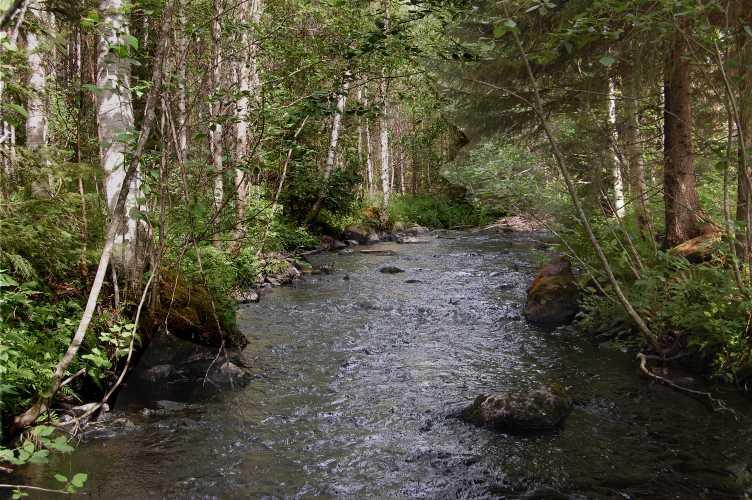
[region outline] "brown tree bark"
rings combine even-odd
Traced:
[[[665,95],[664,124],[664,191],[666,231],[665,246],[672,247],[701,234],[700,207],[695,178],[692,136],[692,109],[690,91],[690,79],[689,62],[687,58],[687,42],[681,29],[674,34],[669,58],[666,62],[664,91]],[[681,28],[687,28],[684,23]]]
[[[648,208],[647,191],[644,171],[645,167],[640,142],[638,100],[641,94],[639,78],[632,67],[626,69],[623,76],[624,86],[623,104],[624,118],[621,129],[621,134],[625,157],[628,167],[628,179],[635,209],[635,213],[640,234],[643,239],[653,239],[652,225]]]
[[[736,222],[739,228],[737,232],[738,252],[740,259],[745,262],[752,256],[751,239],[750,233],[752,220],[752,201],[749,187],[752,176],[752,169],[750,169],[750,159],[749,150],[743,151],[740,146],[738,154],[738,160]],[[739,36],[738,49],[738,57],[739,79],[738,98],[739,128],[738,133],[742,134],[740,144],[744,144],[748,150],[752,142],[752,88],[750,64],[752,64],[752,43],[745,33]]]

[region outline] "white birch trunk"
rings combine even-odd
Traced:
[[[128,25],[123,10],[126,0],[101,0],[99,7],[103,22],[99,40],[97,60],[97,110],[100,153],[104,174],[105,197],[111,215],[126,174],[125,165],[128,138],[134,131],[134,119],[130,86],[130,63],[109,48],[114,45],[127,45]],[[115,240],[115,261],[128,268],[137,262],[137,234],[138,224],[133,212],[139,208],[138,199],[142,196],[140,184],[140,172],[137,172],[130,183],[124,214],[125,220],[121,230]]]
[[[2,135],[0,138],[0,146],[2,149],[2,163],[3,173],[6,178],[6,183],[11,184],[11,180],[15,175],[15,146],[16,142],[15,137],[15,127],[4,119],[1,122]],[[16,17],[14,25],[8,29],[6,34],[9,46],[15,47],[17,42],[19,31],[24,19],[29,3],[23,2],[20,9],[15,15]],[[5,78],[7,74],[0,74],[0,102],[3,101],[6,84]]]
[[[346,72],[343,84],[342,89],[337,101],[337,108],[334,116],[330,139],[330,143],[327,156],[324,173],[324,179],[329,179],[334,168],[337,155],[337,150],[340,134],[343,114],[345,112],[350,83],[350,73]]]
[[[381,174],[383,202],[384,208],[388,207],[391,190],[391,181],[390,146],[388,125],[387,83],[385,77],[381,82],[382,105],[382,111],[380,117],[380,124]]]
[[[47,74],[39,36],[35,31],[31,30],[26,33],[27,62],[29,69],[29,88],[31,92],[27,102],[26,137],[26,146],[31,151],[37,152],[47,146],[48,121],[45,102]],[[47,172],[37,172],[32,183],[32,194],[37,197],[44,197],[49,196],[50,184]],[[41,24],[45,24],[42,13],[36,19]],[[42,161],[41,165],[43,168],[46,162]]]
[[[381,174],[383,201],[383,207],[385,211],[389,204],[391,189],[391,174],[389,134],[388,126],[389,127],[388,91],[387,70],[385,66],[382,70],[382,79],[380,83],[380,88],[382,103],[382,111],[380,115],[380,136],[381,158]],[[385,17],[384,28],[385,34],[389,31],[390,17],[389,0],[384,0],[383,4]]]
[[[178,92],[177,107],[178,117],[177,115],[179,151],[177,153],[182,164],[188,160],[188,141],[187,118],[187,100],[186,81],[187,77],[186,70],[187,64],[184,60],[183,63],[177,65],[178,74],[177,77],[177,86]],[[187,57],[188,49],[188,41],[186,31],[187,25],[185,11],[187,0],[181,0],[179,5],[177,35],[177,42],[178,48],[182,57]]]
[[[609,78],[609,108],[608,117],[611,142],[610,154],[611,158],[614,195],[614,209],[615,213],[619,218],[623,218],[625,213],[624,184],[618,150],[617,119],[617,107],[616,84],[614,78]]]
[[[241,28],[240,41],[240,50],[243,55],[239,61],[237,71],[240,96],[236,104],[236,134],[235,165],[241,165],[247,163],[250,152],[250,117],[252,101],[259,103],[261,84],[258,63],[258,37],[251,35],[251,28],[255,33],[259,25],[263,8],[263,0],[249,0],[246,4],[240,6],[242,23],[248,25]],[[236,210],[236,222],[238,229],[238,237],[242,236],[242,226],[246,211],[248,192],[248,178],[245,171],[239,168],[235,170]]]
[[[223,128],[219,121],[221,110],[220,96],[216,95],[210,105],[210,126],[209,135],[211,162],[213,169],[214,186],[213,191],[215,214],[220,211],[224,197],[223,174],[223,146],[222,142]],[[211,31],[213,47],[212,68],[212,75],[211,82],[213,91],[218,92],[221,88],[222,51],[221,46],[221,18],[223,11],[220,4],[222,0],[214,0],[213,18],[211,25]]]
[[[369,193],[373,193],[375,184],[374,183],[373,154],[372,140],[370,126],[370,120],[366,115],[365,122],[365,127],[366,163],[368,187]],[[368,107],[367,89],[363,88],[363,103],[364,109]]]

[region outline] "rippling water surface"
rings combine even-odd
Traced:
[[[546,333],[532,328],[520,317],[526,286],[534,274],[536,242],[533,237],[451,233],[427,244],[379,246],[397,253],[392,256],[362,254],[317,256],[315,264],[333,266],[333,274],[311,276],[289,288],[276,289],[256,304],[241,307],[239,322],[251,341],[244,355],[254,375],[248,386],[216,394],[202,403],[180,407],[159,417],[145,417],[137,407],[126,410],[135,427],[106,438],[88,439],[71,458],[53,464],[56,470],[89,471],[91,493],[97,498],[400,498],[642,498],[735,498],[743,495],[738,479],[750,474],[747,465],[752,456],[748,419],[738,422],[726,414],[712,414],[705,405],[638,377],[633,355],[603,351],[567,332]],[[510,436],[472,427],[446,416],[481,393],[534,387],[542,383],[567,386],[578,404],[561,431],[529,437]],[[727,389],[725,396],[743,414],[750,414],[748,401]],[[399,266],[404,274],[381,274],[378,269],[385,265]],[[51,474],[48,468],[29,471],[29,481]]]

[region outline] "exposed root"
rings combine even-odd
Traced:
[[[720,412],[722,411],[731,413],[736,420],[740,420],[740,415],[733,409],[727,406],[723,400],[714,397],[710,392],[700,391],[681,386],[666,378],[656,374],[647,367],[647,362],[648,356],[643,353],[638,353],[637,358],[640,362],[640,370],[649,377],[663,384],[668,386],[677,391],[701,397],[709,401],[714,411]]]

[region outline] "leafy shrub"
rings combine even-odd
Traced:
[[[460,226],[472,226],[484,224],[492,221],[493,217],[482,209],[474,206],[467,202],[453,200],[446,195],[437,194],[430,196],[416,196],[406,195],[393,197],[389,206],[389,220],[392,224],[396,222],[420,224],[424,226],[436,228],[448,228]]]
[[[201,284],[205,283],[210,292],[219,297],[226,296],[236,283],[237,277],[237,270],[233,262],[227,254],[221,250],[212,246],[202,246],[188,251],[183,259],[182,266],[185,278],[189,282]]]

